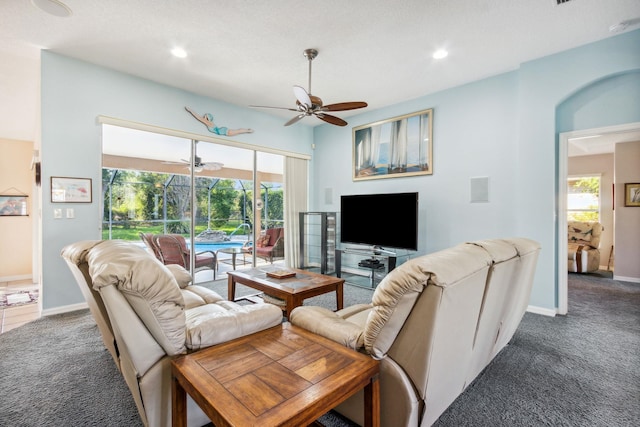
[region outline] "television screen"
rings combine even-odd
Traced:
[[[417,250],[418,242],[418,192],[408,193],[345,195],[341,196],[340,226],[341,230],[341,243],[361,244],[390,248]]]

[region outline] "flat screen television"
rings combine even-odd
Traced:
[[[390,248],[413,250],[418,250],[418,192],[408,193],[341,195],[340,221],[341,239],[342,244],[357,244],[370,245],[381,249]]]

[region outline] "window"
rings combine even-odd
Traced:
[[[570,221],[599,221],[600,207],[600,176],[587,175],[589,176],[573,176],[568,178],[567,205],[567,219]]]

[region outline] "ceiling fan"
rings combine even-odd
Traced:
[[[367,102],[347,102],[324,105],[320,97],[311,95],[311,72],[313,59],[317,57],[318,53],[317,49],[306,49],[303,53],[308,60],[309,64],[309,78],[308,91],[300,86],[294,85],[293,90],[296,100],[296,108],[260,106],[250,106],[256,108],[264,108],[283,109],[299,113],[283,125],[288,126],[293,124],[305,117],[313,115],[328,123],[339,126],[344,126],[348,123],[340,118],[332,115],[326,114],[326,112],[343,111],[367,107]]]
[[[201,172],[204,170],[221,170],[223,166],[223,163],[217,162],[203,162],[201,158],[196,155],[194,165],[194,172]],[[185,164],[187,169],[190,169],[190,161],[181,158],[181,162],[163,162],[163,164]]]
[[[193,167],[194,172],[201,172],[204,170],[220,170],[224,167],[223,163],[217,162],[203,162],[201,157],[197,155],[197,147],[198,141],[195,141],[195,145],[194,150],[195,150],[194,157],[194,161],[192,165],[190,160],[180,159],[182,161],[180,162],[164,161],[163,164],[184,165],[189,170]]]

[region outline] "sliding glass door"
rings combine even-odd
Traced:
[[[252,249],[259,244],[256,238],[268,228],[284,228],[284,197],[283,180],[284,156],[210,141],[197,141],[146,131],[104,124],[103,129],[103,238],[129,240],[143,245],[143,234],[183,236],[189,253],[188,267],[198,267],[198,253],[216,254],[218,267],[216,279],[223,278],[225,271],[250,267],[266,261],[276,262],[285,256],[262,258]],[[200,271],[196,268],[196,281],[213,280],[213,271]]]

